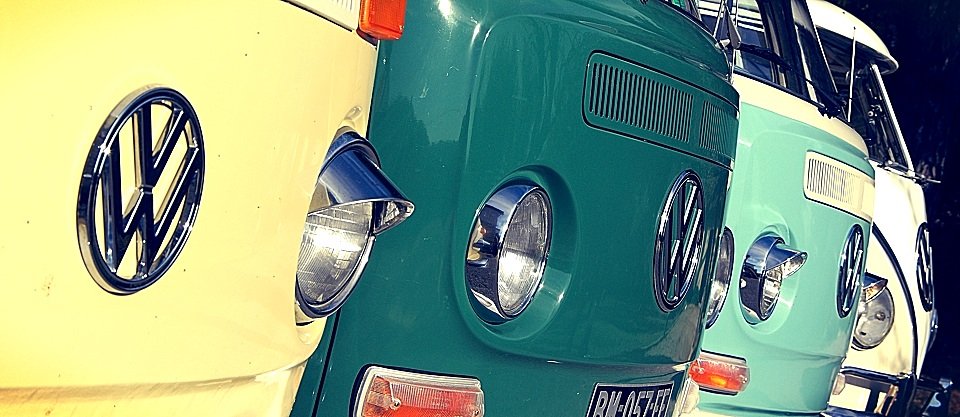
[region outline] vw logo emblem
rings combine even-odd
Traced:
[[[929,311],[933,309],[934,303],[934,296],[932,270],[932,249],[929,243],[929,231],[927,223],[923,223],[919,229],[916,243],[917,259],[917,264],[916,269],[922,304],[925,311]]]
[[[837,291],[837,303],[838,313],[841,318],[846,317],[853,308],[859,286],[864,259],[864,238],[862,229],[860,225],[854,225],[849,232],[845,241],[840,257],[839,271]]]
[[[701,259],[704,239],[702,186],[699,177],[692,171],[685,171],[676,179],[670,190],[660,215],[654,253],[654,288],[658,306],[665,311],[670,311],[677,307],[688,291]]]
[[[204,156],[202,136],[197,115],[185,97],[171,88],[149,87],[130,94],[116,106],[106,119],[95,139],[86,160],[80,182],[77,210],[77,226],[80,249],[88,271],[101,287],[114,294],[132,294],[156,282],[171,266],[182,250],[196,218],[204,175]]]

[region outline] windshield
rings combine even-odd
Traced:
[[[736,2],[737,12],[736,20],[741,43],[769,49],[767,22],[761,13],[759,4],[754,0],[741,0]],[[741,72],[749,74],[772,83],[776,83],[774,64],[766,59],[755,55],[739,53],[735,55],[734,64],[735,68]],[[713,32],[715,38],[722,40],[729,39],[729,32],[726,24],[718,22],[718,18],[721,5],[720,0],[701,0],[699,4],[701,17],[706,27]]]
[[[882,84],[882,78],[875,64],[863,67],[857,71],[854,84],[850,123],[865,140],[868,146],[870,159],[886,166],[906,172],[911,170],[909,158],[905,151],[898,125]],[[839,78],[838,83],[848,84],[845,79]]]
[[[807,69],[809,77],[806,81],[809,95],[815,101],[836,109],[841,109],[840,102],[836,87],[831,77],[817,33],[804,0],[792,0],[791,3],[793,16],[802,58]]]
[[[735,21],[741,44],[733,55],[734,68],[739,72],[778,86],[796,95],[819,104],[823,112],[839,113],[841,102],[827,66],[816,31],[803,0],[700,0],[699,4],[702,21],[718,40],[729,42],[729,24],[720,16],[727,16]],[[727,9],[734,11],[726,14],[721,12]]]

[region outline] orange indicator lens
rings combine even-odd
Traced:
[[[691,377],[702,389],[731,394],[735,394],[743,391],[749,382],[749,369],[745,360],[703,352],[692,364],[689,371]]]
[[[359,29],[375,38],[385,40],[395,40],[400,38],[403,32],[404,26],[404,20],[406,5],[406,0],[361,0],[360,22]]]
[[[366,372],[359,397],[362,402],[358,406],[357,416],[364,417],[483,417],[483,395],[478,381],[473,379],[419,374],[371,366]]]

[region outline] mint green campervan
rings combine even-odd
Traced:
[[[672,416],[695,405],[697,389],[686,372],[697,353],[717,257],[736,142],[739,97],[730,82],[730,70],[723,51],[701,24],[693,2],[564,0],[532,1],[441,0],[408,3],[403,38],[380,46],[368,138],[382,155],[381,166],[417,205],[417,214],[394,233],[377,236],[378,254],[370,258],[348,301],[330,319],[322,343],[308,363],[293,409],[293,416]]]
[[[700,1],[705,24],[730,50],[735,66],[734,84],[741,96],[741,115],[736,164],[728,196],[724,247],[729,247],[731,265],[721,264],[713,291],[701,355],[690,371],[703,390],[697,414],[705,416],[726,415],[734,416],[817,415],[826,408],[833,385],[843,383],[838,371],[849,344],[861,290],[865,249],[870,229],[874,197],[874,172],[868,161],[866,143],[842,119],[840,102],[804,0],[744,0],[724,2]]]

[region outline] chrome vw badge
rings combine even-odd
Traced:
[[[929,230],[926,222],[919,227],[916,245],[916,249],[918,257],[916,269],[922,304],[925,311],[929,311],[933,309],[934,303],[934,296],[932,270],[932,249],[929,243]]]
[[[847,316],[853,308],[861,279],[864,257],[864,238],[862,229],[860,225],[854,225],[849,232],[840,255],[840,259],[837,292],[837,307],[839,316],[842,318]]]
[[[677,307],[688,291],[701,259],[704,239],[702,186],[699,177],[692,171],[684,171],[672,185],[660,215],[654,254],[654,288],[658,306],[665,311],[670,311]]]
[[[80,249],[88,271],[99,285],[109,292],[123,295],[139,291],[157,281],[171,266],[183,248],[197,215],[204,173],[204,153],[200,125],[195,111],[183,95],[169,88],[153,87],[136,91],[119,103],[107,118],[94,141],[85,163],[80,183],[77,207],[77,226]]]

